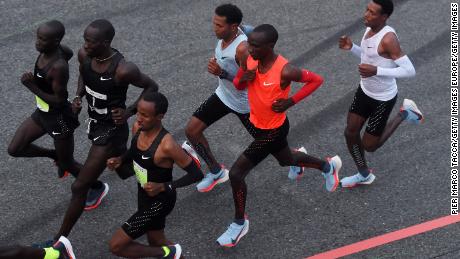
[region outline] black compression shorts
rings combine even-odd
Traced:
[[[126,147],[129,135],[129,128],[127,123],[120,125],[116,125],[111,122],[101,122],[93,120],[89,122],[88,127],[88,137],[92,142],[93,145],[104,146],[109,144],[113,145],[114,149],[114,155],[121,155],[128,148]]]
[[[47,112],[43,112],[37,108],[31,116],[32,120],[36,123],[42,128],[54,139],[61,139],[66,138],[73,135],[75,129],[80,125],[77,116],[72,112],[71,108],[66,106],[66,107],[59,111]]]
[[[386,101],[382,101],[376,100],[366,95],[359,86],[356,92],[352,103],[349,110],[350,113],[354,113],[368,120],[366,132],[374,136],[381,136],[386,126],[387,121],[396,102],[397,96],[390,100]]]
[[[245,128],[248,128],[249,118],[249,113],[245,114],[238,113],[227,106],[222,102],[218,96],[214,92],[207,100],[203,102],[200,106],[192,115],[197,118],[203,122],[208,126],[212,125],[215,122],[219,120],[227,114],[232,113],[236,115],[242,123]]]
[[[138,211],[129,218],[122,226],[125,233],[133,239],[136,239],[148,232],[154,230],[161,230],[165,228],[166,217],[174,208],[176,200],[176,192],[174,191],[163,192],[154,197],[149,197],[138,183]]]
[[[280,151],[288,145],[287,138],[289,131],[289,121],[287,117],[283,124],[279,127],[274,129],[262,129],[256,128],[251,122],[251,126],[248,130],[250,134],[254,137],[254,141],[249,145],[243,153],[253,164],[255,166],[263,160],[270,154],[274,154]]]

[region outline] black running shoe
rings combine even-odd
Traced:
[[[98,189],[90,189],[88,192],[84,210],[86,211],[91,210],[96,208],[100,205],[102,200],[107,194],[109,190],[109,187],[107,183],[103,183],[102,187]]]

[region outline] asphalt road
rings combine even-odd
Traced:
[[[404,98],[414,99],[426,117],[426,123],[418,127],[404,123],[381,149],[367,156],[377,178],[372,186],[328,193],[324,189],[322,176],[314,170],[307,170],[305,177],[295,183],[287,178],[287,168],[282,168],[272,157],[255,168],[247,178],[248,190],[247,212],[250,220],[250,231],[234,249],[224,249],[215,244],[215,240],[227,227],[233,217],[233,205],[230,184],[222,184],[210,193],[200,194],[192,186],[179,190],[177,206],[168,219],[166,231],[169,238],[182,244],[186,258],[302,258],[450,214],[449,93],[449,37],[450,1],[410,0],[396,0],[396,9],[389,22],[397,31],[403,50],[412,60],[418,73],[415,78],[398,80],[399,91],[398,108]],[[11,158],[6,152],[8,144],[18,126],[34,109],[33,96],[19,82],[20,74],[32,68],[37,55],[34,47],[35,31],[38,24],[51,19],[60,19],[68,31],[63,41],[76,52],[83,42],[83,30],[93,19],[106,18],[113,22],[117,34],[112,45],[160,84],[160,90],[169,98],[170,108],[164,121],[165,127],[173,133],[178,141],[184,141],[184,126],[193,112],[215,89],[217,80],[206,71],[207,60],[213,53],[216,41],[211,24],[214,8],[223,1],[195,0],[139,1],[35,1],[0,1],[0,72],[1,76],[0,101],[2,115],[0,119],[0,246],[19,244],[26,245],[51,238],[58,229],[70,197],[71,178],[58,181],[52,162],[47,159]],[[354,175],[356,169],[346,148],[343,135],[347,111],[359,81],[356,57],[337,49],[338,37],[346,33],[359,43],[364,31],[362,16],[368,1],[312,0],[270,1],[254,0],[250,1],[233,1],[243,10],[245,22],[252,24],[271,23],[278,29],[280,36],[276,49],[294,64],[325,76],[325,83],[318,91],[289,111],[291,127],[289,141],[294,148],[304,144],[309,153],[322,157],[340,154],[344,165],[340,176]],[[136,209],[136,188],[134,179],[122,181],[114,174],[107,172],[100,178],[110,184],[110,192],[99,209],[84,214],[69,237],[79,258],[114,258],[108,250],[108,241],[113,233]],[[447,227],[352,255],[346,258],[460,258],[459,223]],[[251,139],[234,116],[227,116],[207,130],[206,134],[218,159],[229,167]],[[86,137],[84,120],[88,116],[83,112],[80,116],[81,125],[76,132],[76,158],[83,162],[90,144]],[[76,92],[77,62],[74,57],[71,61],[70,93]],[[140,91],[134,88],[129,93],[129,102],[133,101]],[[48,136],[36,142],[48,146],[52,144]],[[176,168],[174,172],[178,177],[183,173]]]

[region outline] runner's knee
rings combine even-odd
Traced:
[[[71,187],[72,195],[75,196],[79,197],[86,194],[90,188],[91,185],[88,183],[86,183],[77,179],[72,185]]]
[[[378,149],[378,145],[377,144],[373,144],[363,143],[363,147],[366,152],[374,152]]]
[[[344,131],[344,135],[346,138],[350,138],[359,137],[360,135],[360,130],[356,128],[347,126]]]
[[[10,143],[8,147],[8,151],[7,149],[9,155],[13,157],[17,157],[20,156],[20,147],[17,145],[13,143]]]
[[[122,243],[117,241],[116,239],[112,238],[109,242],[109,249],[112,254],[119,256],[121,256],[120,254],[123,249],[123,247]]]
[[[232,168],[229,173],[229,177],[231,182],[240,182],[244,181],[245,177],[245,173],[240,170],[234,170],[234,168]]]

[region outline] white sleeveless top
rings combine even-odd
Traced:
[[[383,57],[378,54],[378,48],[382,39],[387,33],[392,32],[396,34],[394,29],[386,24],[378,33],[367,39],[364,39],[371,28],[367,27],[361,42],[361,64],[368,64],[384,68],[393,68],[397,67],[394,61]],[[374,76],[365,78],[361,78],[361,87],[364,93],[370,97],[377,100],[384,101],[390,100],[396,96],[398,91],[395,77]]]
[[[233,110],[239,113],[244,114],[249,113],[249,107],[247,94],[247,90],[243,90],[241,91],[236,89],[232,81],[227,80],[218,78],[218,87],[215,92],[222,102],[227,106]],[[230,74],[230,75],[235,76],[239,68],[239,67],[235,59],[236,51],[237,48],[240,43],[247,40],[247,36],[240,30],[240,35],[234,39],[232,43],[222,50],[222,40],[219,40],[215,49],[215,57],[219,66]]]

